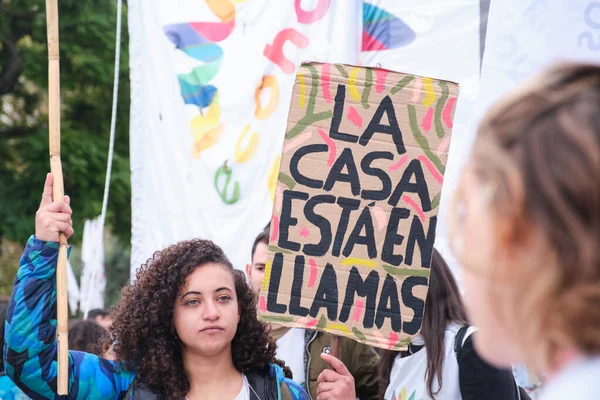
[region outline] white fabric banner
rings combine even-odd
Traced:
[[[129,2],[131,85],[130,153],[132,176],[132,280],[136,269],[157,251],[180,240],[198,237],[212,239],[223,248],[236,267],[241,269],[248,263],[254,238],[269,221],[296,66],[302,61],[313,59],[334,62],[358,63],[362,6],[359,0],[339,0],[252,0],[197,1],[133,0]]]
[[[75,316],[78,310],[80,298],[80,292],[78,283],[69,260],[67,260],[67,284],[69,309],[70,309],[72,315]]]
[[[103,227],[100,222],[100,217],[93,220],[87,220],[84,225],[81,254],[82,268],[80,290],[80,307],[84,315],[84,319],[87,318],[87,313],[93,309],[104,309],[104,297],[106,282],[104,263],[104,234]]]

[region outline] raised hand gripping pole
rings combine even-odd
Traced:
[[[53,201],[62,202],[64,198],[63,178],[60,151],[60,70],[58,20],[58,7],[57,0],[46,0],[47,31],[48,49],[49,75],[48,95],[49,101],[49,151],[51,172],[53,176]],[[67,240],[65,234],[61,232],[59,240],[59,249],[56,276],[57,298],[57,332],[58,354],[58,372],[57,387],[59,395],[68,395],[68,309],[67,286]]]

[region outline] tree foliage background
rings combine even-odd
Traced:
[[[47,90],[48,82],[45,2],[38,0],[0,0],[0,241],[9,241],[24,244],[34,229],[34,216],[39,203],[45,175],[49,170],[47,103]],[[70,242],[76,245],[81,242],[84,221],[100,215],[105,180],[113,88],[116,17],[117,3],[113,0],[59,0],[60,63],[61,75],[61,155],[64,175],[65,193],[71,196],[75,233]],[[106,225],[118,240],[116,259],[128,258],[131,226],[129,151],[129,84],[127,20],[127,9],[123,7],[120,78],[115,147]],[[10,268],[16,269],[11,256],[0,254],[0,293],[13,283]],[[107,253],[106,272],[109,285],[119,287],[128,280],[128,271],[124,275],[122,267],[115,269],[110,265],[111,255]],[[114,293],[107,293],[107,299],[114,299]]]

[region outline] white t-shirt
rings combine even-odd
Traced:
[[[426,378],[427,362],[427,355],[426,348],[423,349],[410,356],[402,358],[398,355],[395,360],[390,375],[390,383],[385,393],[384,400],[409,399],[420,400],[431,399],[428,394]],[[442,387],[435,399],[454,400],[461,399],[459,380],[459,368],[454,349],[454,343],[456,335],[462,326],[451,322],[446,328],[444,338],[444,345],[445,353],[442,374]],[[434,378],[433,383],[434,394],[438,389],[438,381]],[[467,331],[465,339],[476,329],[471,327]],[[413,339],[414,344],[423,344],[417,343]]]
[[[293,374],[293,380],[297,383],[301,385],[305,382],[304,349],[305,349],[305,330],[298,328],[292,328],[287,333],[277,340],[277,346],[276,357],[284,361],[286,365],[290,368]]]
[[[596,400],[599,398],[600,364],[600,357],[594,357],[576,363],[568,367],[554,378],[543,390],[540,400]]]
[[[245,375],[243,375],[243,382],[242,387],[240,391],[237,396],[232,400],[250,400],[250,387],[247,379]],[[186,396],[185,400],[189,400],[188,396],[187,398]]]

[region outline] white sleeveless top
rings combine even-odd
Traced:
[[[243,374],[243,384],[241,389],[237,396],[232,400],[249,400],[250,398],[250,386],[245,374]],[[189,400],[188,396],[187,398],[186,396],[185,400]]]
[[[427,358],[426,347],[411,356],[401,358],[399,354],[395,359],[390,376],[390,383],[385,393],[384,400],[430,400],[428,393],[426,380]],[[453,400],[461,399],[459,383],[459,368],[454,349],[454,343],[456,335],[462,326],[451,322],[446,328],[444,338],[444,350],[445,354],[442,372],[442,389],[435,395],[436,399]],[[434,378],[432,388],[434,393],[439,389],[437,378]],[[413,338],[413,344],[419,345],[423,344],[420,337]],[[464,340],[476,329],[471,326],[467,331]]]

